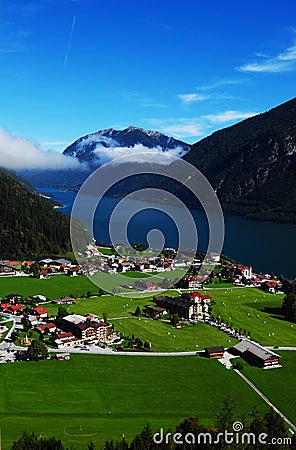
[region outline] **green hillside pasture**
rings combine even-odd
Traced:
[[[136,298],[133,298],[107,294],[100,297],[94,296],[87,298],[83,298],[75,299],[75,304],[73,305],[66,306],[69,312],[75,312],[73,313],[84,315],[88,313],[93,313],[102,318],[103,312],[107,312],[108,318],[127,317],[132,316],[138,305],[142,310],[145,305],[154,304],[152,298],[155,293],[153,293],[147,298],[140,295]],[[46,306],[50,314],[57,315],[59,305],[48,304]],[[166,293],[167,295],[174,296],[180,295],[175,291],[171,291]]]
[[[70,361],[48,361],[7,364],[1,366],[0,424],[2,432],[2,449],[11,444],[24,430],[48,437],[53,435],[63,441],[69,448],[72,444],[76,450],[85,449],[88,441],[92,440],[99,449],[103,446],[105,439],[119,439],[123,432],[130,441],[145,423],[149,422],[153,429],[175,427],[181,420],[191,415],[198,415],[204,424],[212,423],[226,396],[231,394],[240,406],[243,413],[249,413],[256,403],[264,414],[268,407],[235,372],[227,370],[217,361],[205,359],[197,356],[189,357],[145,357],[82,355],[72,355]]]
[[[11,293],[18,293],[26,297],[40,294],[45,296],[52,300],[64,296],[71,294],[75,296],[85,295],[88,290],[97,294],[98,288],[85,276],[70,277],[63,275],[55,275],[45,279],[40,279],[23,276],[24,277],[9,277],[1,278],[0,283],[0,296],[4,298],[7,295]]]
[[[76,299],[74,305],[64,305],[70,313],[74,313],[84,315],[88,313],[92,313],[102,317],[103,313],[107,311],[108,318],[127,317],[131,316],[135,311],[138,305],[142,308],[148,304],[154,304],[151,300],[147,300],[147,298],[139,298],[135,299],[131,298],[124,298],[120,296],[104,295],[105,296]],[[46,307],[50,314],[57,314],[59,305],[47,304]]]
[[[169,323],[160,321],[142,318],[132,318],[128,319],[122,319],[111,321],[115,325],[115,330],[123,333],[125,337],[134,335],[144,341],[152,342],[152,350],[156,352],[193,351],[202,350],[206,347],[217,346],[229,347],[237,343],[236,339],[230,337],[221,331],[204,323],[198,323],[194,325],[185,326],[180,329],[173,328]]]
[[[208,293],[216,303],[212,305],[213,313],[216,317],[220,315],[224,322],[232,322],[233,327],[251,332],[251,338],[263,345],[271,346],[275,345],[282,346],[296,346],[296,325],[282,319],[284,318],[277,313],[282,304],[283,299],[283,295],[268,294],[259,289],[250,288],[237,289],[217,290],[209,290]]]
[[[274,351],[282,356],[282,368],[277,369],[265,370],[248,365],[243,361],[244,368],[242,373],[249,378],[254,384],[258,388],[262,391],[271,402],[277,406],[279,410],[291,420],[295,425],[296,421],[296,382],[295,378],[296,362],[296,351],[278,351]]]

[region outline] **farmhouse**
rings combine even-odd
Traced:
[[[7,301],[11,304],[16,304],[22,301],[23,300],[23,296],[21,294],[17,294],[13,293],[6,296]]]
[[[51,333],[55,332],[57,328],[55,324],[50,322],[45,324],[40,325],[35,328],[40,334],[45,334],[43,333],[47,330],[46,329]]]
[[[219,359],[224,357],[224,347],[219,346],[217,347],[211,347],[205,348],[205,353],[206,357],[210,358],[211,359],[215,358],[219,358]]]
[[[137,290],[144,291],[149,291],[156,290],[158,286],[155,283],[140,279],[139,279],[135,281],[134,286]]]
[[[280,362],[281,356],[271,351],[266,349],[257,343],[245,339],[236,344],[233,348],[235,353],[239,355],[249,363],[252,365],[265,369],[270,368],[276,368],[281,367]]]
[[[148,305],[145,307],[145,311],[148,316],[152,318],[158,318],[162,316],[162,315],[167,313],[168,312],[164,308],[157,306],[152,305]]]
[[[0,306],[0,310],[1,310],[9,314],[16,314],[22,312],[23,308],[24,308],[23,305],[19,304],[13,304],[13,305],[9,303],[2,303]]]
[[[52,301],[53,304],[60,304],[58,305],[65,304],[74,304],[74,298],[68,296],[64,296],[66,297],[59,298]]]
[[[38,307],[36,307],[31,310],[31,313],[39,319],[44,318],[42,319],[47,318],[48,312],[49,311],[45,308],[40,306]]]

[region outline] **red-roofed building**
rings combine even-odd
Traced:
[[[17,305],[10,305],[10,310],[12,314],[16,314],[22,311],[24,307],[24,306],[20,304],[15,304]]]
[[[185,277],[184,277],[177,283],[177,287],[180,288],[185,289],[189,289],[200,288],[201,286],[201,280],[200,278],[196,276],[189,275]]]
[[[55,332],[57,328],[55,324],[50,322],[36,327],[35,329],[41,334],[43,334],[47,328],[50,333],[51,333]]]
[[[206,303],[210,303],[211,301],[211,296],[209,295],[204,295],[198,292],[193,292],[191,293],[186,293],[182,295],[185,298],[195,301],[196,303],[200,301],[201,302]]]
[[[36,316],[36,317],[40,319],[41,318],[47,318],[48,312],[48,310],[43,307],[39,306],[32,309],[32,314]]]
[[[6,312],[9,314],[16,314],[22,311],[24,307],[24,306],[20,304],[12,305],[9,303],[4,303],[0,305],[2,310],[5,312]]]
[[[76,337],[70,332],[62,332],[64,333],[60,333],[57,335],[57,339],[55,341],[57,345],[58,348],[67,347],[74,347],[74,346],[83,344],[84,341],[81,339],[79,339]]]
[[[270,280],[262,283],[261,288],[267,292],[271,293],[275,293],[278,289],[279,285],[278,281],[274,280]]]

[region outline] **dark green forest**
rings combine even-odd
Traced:
[[[296,223],[296,100],[295,98],[265,113],[259,114],[232,126],[216,132],[193,145],[191,151],[183,158],[199,169],[210,181],[226,211],[246,217],[259,220],[289,223]]]
[[[0,170],[0,259],[10,259],[35,258],[41,255],[52,254],[58,255],[65,254],[71,250],[69,227],[69,217],[62,213],[55,210],[51,204],[43,200],[38,194],[31,192],[25,187],[6,173]]]

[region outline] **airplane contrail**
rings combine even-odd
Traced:
[[[64,61],[64,68],[66,65],[69,53],[71,42],[73,34],[75,24],[76,20],[76,16],[74,16],[73,19],[70,35],[69,39],[66,53]]]

